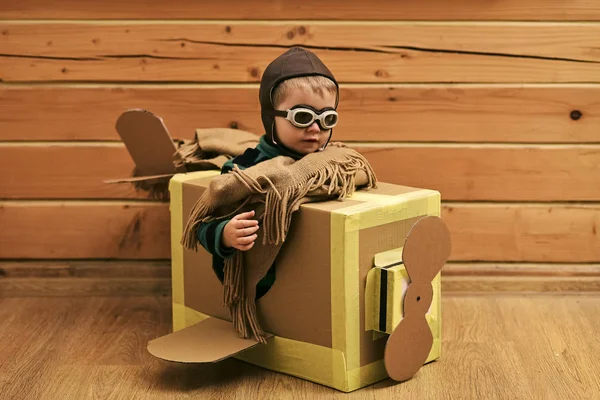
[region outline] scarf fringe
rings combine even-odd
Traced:
[[[197,232],[201,223],[205,221],[210,213],[214,211],[209,201],[208,197],[203,195],[198,200],[193,207],[183,232],[182,238],[180,242],[184,247],[184,248],[196,251],[198,248]]]
[[[233,257],[225,260],[224,297],[224,305],[229,308],[234,328],[239,335],[244,338],[249,338],[249,327],[255,339],[260,343],[266,344],[266,339],[264,333],[259,324],[258,319],[255,300],[251,294],[245,294],[245,285],[243,261],[243,256],[240,252],[236,252]]]
[[[242,294],[245,282],[243,272],[243,264],[242,255],[240,252],[236,252],[232,257],[226,259],[224,265],[224,305],[229,306],[238,302],[243,297]]]
[[[265,232],[263,239],[263,244],[272,244],[277,245],[285,241],[287,233],[291,224],[293,213],[298,210],[304,198],[313,192],[318,195],[320,191],[326,190],[326,194],[330,196],[337,192],[337,199],[342,200],[352,195],[356,189],[356,176],[359,171],[364,171],[367,176],[366,188],[375,188],[377,180],[374,170],[358,153],[350,154],[343,160],[317,171],[316,175],[307,182],[301,182],[295,185],[278,191],[270,180],[264,176],[254,179],[242,170],[236,168],[233,172],[237,178],[255,193],[266,194],[265,201],[265,210],[263,223]],[[263,189],[259,182],[261,178],[267,180],[272,190]]]

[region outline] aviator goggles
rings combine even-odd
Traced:
[[[271,115],[283,117],[293,125],[299,128],[306,128],[313,124],[316,121],[321,130],[330,130],[338,123],[338,114],[336,110],[330,107],[319,110],[307,105],[297,105],[287,110],[265,110],[265,112]]]

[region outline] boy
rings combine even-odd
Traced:
[[[298,47],[290,49],[271,62],[266,69],[261,80],[259,95],[261,107],[261,116],[265,131],[256,148],[247,149],[245,153],[226,162],[220,173],[226,173],[232,169],[235,163],[241,170],[281,155],[299,159],[308,154],[324,150],[330,140],[333,128],[339,119],[336,110],[339,99],[339,86],[334,76],[314,53]],[[224,259],[233,256],[235,251],[246,251],[252,248],[256,239],[259,225],[253,211],[237,215],[230,219],[201,224],[198,230],[198,238],[203,247],[213,255],[213,269],[222,283],[224,276]],[[272,265],[268,273],[258,284],[256,297],[260,298],[270,289],[275,279],[275,265]]]

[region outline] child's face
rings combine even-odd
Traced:
[[[330,136],[331,130],[322,131],[316,121],[306,128],[299,128],[295,126],[289,121],[282,117],[275,117],[275,126],[278,140],[288,148],[295,151],[300,154],[304,155],[315,152],[326,144]],[[317,110],[335,107],[336,99],[336,94],[325,92],[322,97],[318,94],[314,93],[309,89],[299,88],[292,91],[277,108],[277,110],[287,110],[297,105],[307,105],[312,107]]]

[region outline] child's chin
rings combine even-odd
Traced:
[[[305,155],[316,152],[320,148],[320,144],[317,142],[302,142],[297,145],[295,150],[299,153]]]

